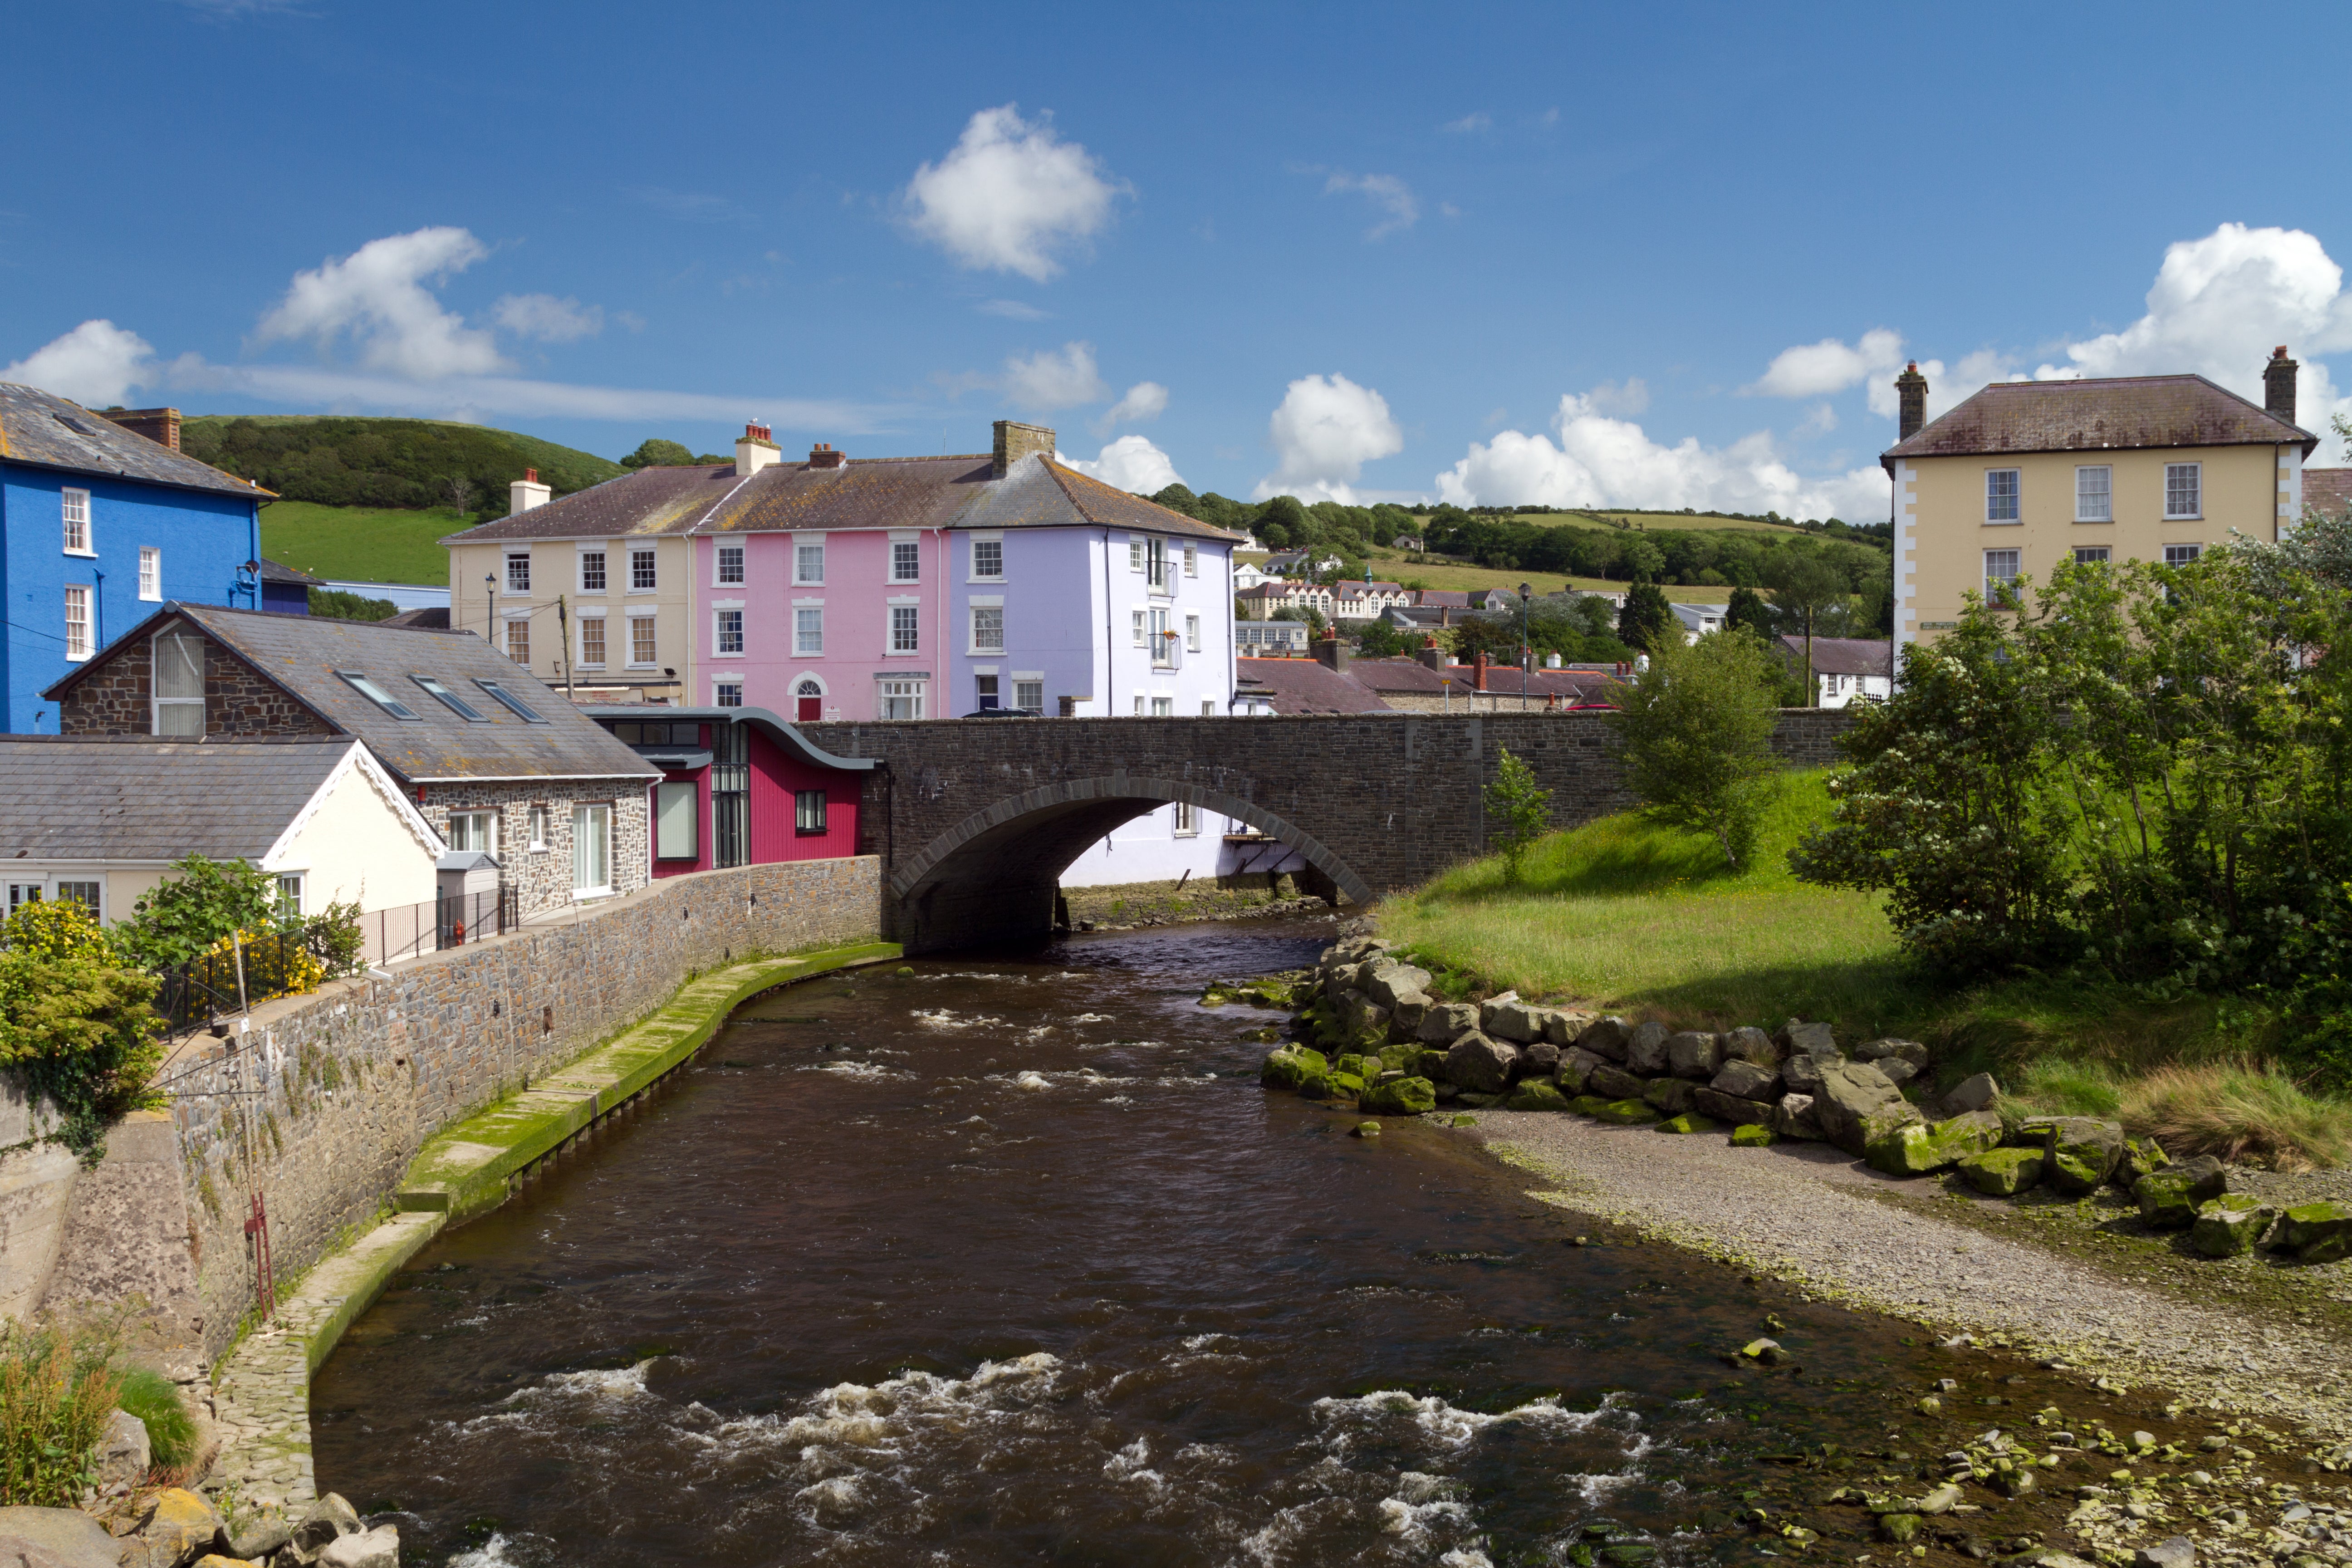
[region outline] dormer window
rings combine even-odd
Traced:
[[[339,670],[335,673],[356,691],[375,704],[391,717],[403,721],[421,721],[417,714],[398,700],[372,679],[361,672]]]

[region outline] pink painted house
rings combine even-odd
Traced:
[[[663,773],[654,791],[650,849],[654,879],[731,866],[854,856],[859,852],[859,800],[866,775],[877,765],[873,760],[838,758],[814,746],[776,713],[757,707],[684,708],[633,703],[587,706],[582,710]]]

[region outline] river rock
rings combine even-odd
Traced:
[[[122,1483],[134,1483],[145,1475],[152,1462],[149,1435],[144,1423],[136,1415],[119,1408],[110,1413],[100,1441],[98,1480],[101,1489]]]
[[[1585,1092],[1591,1075],[1598,1068],[1611,1065],[1603,1058],[1580,1047],[1571,1047],[1562,1053],[1554,1074],[1555,1083],[1570,1097]]]
[[[78,1510],[15,1506],[0,1508],[0,1566],[16,1568],[20,1561],[35,1568],[117,1568],[119,1548],[102,1525]]]
[[[1379,1115],[1421,1115],[1433,1110],[1436,1103],[1434,1085],[1425,1078],[1403,1077],[1384,1081],[1368,1089],[1359,1101],[1359,1109],[1365,1113]]]
[[[1886,1109],[1873,1112],[1867,1121],[1878,1129],[1866,1144],[1866,1158],[1873,1168],[1893,1176],[1926,1175],[1998,1148],[2003,1130],[2000,1117],[1988,1111],[1970,1112],[1933,1125],[1916,1119],[1916,1110],[1907,1107],[1914,1120],[1906,1121]]]
[[[1552,1083],[1536,1079],[1530,1079],[1517,1084],[1504,1103],[1503,1109],[1515,1111],[1567,1111],[1570,1100]]]
[[[1646,1090],[1648,1081],[1613,1064],[1604,1064],[1594,1068],[1586,1082],[1586,1092],[1612,1100],[1631,1100],[1642,1098]]]
[[[1513,996],[1507,1000],[1485,1004],[1481,1009],[1481,1027],[1486,1034],[1518,1044],[1531,1044],[1544,1039],[1547,1017],[1550,1010],[1539,1007]]]
[[[1953,1114],[1994,1109],[2000,1096],[1998,1083],[1990,1073],[1979,1072],[1963,1079],[1944,1096],[1943,1106],[1948,1113]]]
[[[1785,1059],[1781,1067],[1781,1077],[1787,1092],[1812,1095],[1818,1092],[1822,1079],[1822,1064],[1815,1058],[1803,1055],[1793,1055]]]
[[[1478,1027],[1479,1009],[1475,1005],[1461,1003],[1433,1003],[1429,1008],[1415,1037],[1423,1044],[1444,1047],[1465,1033]]]
[[[1865,1042],[1856,1047],[1852,1054],[1853,1059],[1879,1064],[1884,1071],[1885,1061],[1891,1058],[1906,1061],[1915,1070],[1925,1067],[1929,1059],[1928,1048],[1921,1042],[1888,1037]]]
[[[1344,963],[1325,971],[1320,985],[1324,995],[1336,1002],[1349,991],[1357,989],[1360,965]]]
[[[2132,1190],[2143,1222],[2158,1228],[2179,1229],[2192,1227],[2203,1205],[2227,1191],[2227,1172],[2219,1160],[2210,1155],[2203,1155],[2139,1176]]]
[[[1329,1070],[1329,1063],[1322,1053],[1306,1046],[1294,1044],[1280,1047],[1269,1054],[1261,1068],[1261,1084],[1271,1089],[1297,1090],[1311,1077],[1325,1076]]]
[[[1919,1069],[1902,1058],[1889,1057],[1872,1063],[1889,1081],[1898,1086],[1909,1081],[1917,1076]]]
[[[1814,1114],[1826,1140],[1853,1154],[1861,1155],[1866,1152],[1865,1119],[1900,1106],[1909,1112],[1909,1120],[1918,1120],[1918,1111],[1903,1100],[1897,1089],[1875,1067],[1865,1063],[1833,1061],[1821,1067],[1821,1086],[1813,1091]]]
[[[2041,1179],[2047,1160],[2042,1150],[2018,1147],[1997,1147],[1968,1156],[1958,1162],[1959,1174],[1979,1192],[1997,1196],[2011,1196],[2031,1188]]]
[[[1546,1041],[1563,1049],[1578,1043],[1583,1033],[1595,1020],[1595,1014],[1580,1009],[1551,1009],[1545,1019]]]
[[[1604,1103],[1591,1114],[1598,1120],[1618,1125],[1644,1125],[1659,1121],[1658,1111],[1644,1100],[1638,1099],[1624,1099]]]
[[[1703,1133],[1716,1131],[1719,1124],[1711,1119],[1695,1112],[1684,1112],[1672,1116],[1659,1124],[1657,1130],[1662,1133],[1683,1134]]]
[[[2200,1254],[2213,1258],[2228,1258],[2251,1252],[2279,1219],[2280,1209],[2251,1194],[2220,1195],[2201,1205],[2191,1229],[2189,1243]]]
[[[1777,1140],[1777,1135],[1769,1126],[1757,1122],[1748,1122],[1736,1126],[1730,1137],[1730,1144],[1735,1147],[1751,1148],[1770,1147]]]
[[[2047,1178],[2053,1188],[2070,1195],[2084,1195],[2096,1191],[2111,1175],[2123,1155],[2123,1132],[2119,1123],[2089,1118],[2065,1117],[2052,1121],[2046,1146],[2049,1158]]]
[[[1696,1110],[1712,1118],[1736,1126],[1750,1122],[1769,1123],[1773,1109],[1770,1104],[1725,1093],[1709,1086],[1693,1086],[1693,1104]]]
[[[2280,1219],[2279,1233],[2271,1244],[2274,1247],[2294,1251],[2304,1264],[2329,1263],[2352,1255],[2352,1206],[2339,1202],[2321,1201],[2287,1207]]]
[[[1669,1037],[1666,1047],[1669,1069],[1675,1076],[1704,1082],[1712,1079],[1724,1060],[1720,1036],[1696,1031],[1681,1031]]]
[[[1635,1075],[1645,1079],[1668,1075],[1670,1068],[1664,1046],[1671,1034],[1663,1024],[1652,1021],[1635,1026],[1628,1034],[1625,1065]]]
[[[1742,1058],[1734,1058],[1724,1063],[1709,1082],[1708,1088],[1721,1094],[1766,1102],[1775,1100],[1781,1091],[1781,1076],[1778,1071]]]
[[[1628,1042],[1633,1027],[1621,1017],[1611,1016],[1596,1019],[1578,1036],[1575,1044],[1612,1062],[1622,1064],[1627,1060]]]
[[[2130,1138],[2125,1139],[2123,1154],[2113,1180],[2127,1192],[2136,1192],[2138,1180],[2147,1174],[2169,1167],[2173,1163],[2154,1138]]]
[[[2177,1535],[2159,1542],[2138,1549],[2133,1557],[2133,1568],[2193,1568],[2197,1559],[2197,1552],[2193,1542],[2186,1536]]]
[[[1787,1053],[1764,1030],[1749,1026],[1730,1030],[1722,1037],[1725,1055],[1727,1059],[1744,1060],[1767,1068],[1778,1068]]]
[[[1445,1075],[1450,1081],[1466,1090],[1498,1095],[1508,1088],[1519,1062],[1517,1047],[1473,1029],[1453,1043],[1447,1051]]]
[[[1773,1131],[1781,1137],[1819,1142],[1823,1136],[1815,1110],[1815,1099],[1809,1094],[1789,1093],[1782,1096],[1774,1109],[1771,1123]]]
[[[317,1560],[318,1568],[399,1568],[399,1539],[396,1527],[388,1523],[361,1532],[341,1536],[320,1551]]]
[[[1391,1008],[1387,1035],[1391,1041],[1401,1043],[1413,1042],[1418,1039],[1420,1028],[1425,1021],[1433,1005],[1428,997],[1418,993],[1408,993],[1400,996]]]
[[[208,1500],[187,1489],[171,1488],[155,1493],[136,1533],[146,1546],[151,1563],[186,1561],[203,1552],[227,1547],[221,1517]]]
[[[1675,1078],[1659,1078],[1649,1080],[1644,1089],[1643,1098],[1666,1116],[1679,1116],[1693,1109],[1696,1086],[1685,1079]]]
[[[1410,995],[1425,999],[1432,978],[1430,972],[1417,966],[1384,960],[1365,964],[1360,969],[1357,984],[1373,1002],[1383,1007],[1393,1008],[1401,998]]]
[[[292,1541],[295,1521],[278,1513],[261,1513],[231,1527],[228,1551],[231,1558],[255,1562],[265,1562]]]
[[[1340,1024],[1350,1042],[1375,1047],[1386,1041],[1390,1016],[1389,1009],[1376,1003],[1361,991],[1349,991],[1340,999]]]
[[[1836,1045],[1832,1026],[1822,1021],[1809,1022],[1791,1017],[1775,1033],[1779,1043],[1791,1055],[1811,1056],[1825,1061],[1843,1059],[1843,1053]]]

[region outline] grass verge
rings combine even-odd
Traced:
[[[1905,961],[1875,895],[1809,887],[1789,874],[1785,852],[1827,810],[1826,773],[1788,774],[1748,868],[1734,872],[1712,839],[1623,814],[1542,839],[1529,852],[1520,885],[1505,886],[1499,859],[1472,861],[1381,906],[1381,931],[1433,968],[1466,972],[1482,986],[1590,1005],[1688,1027],[1773,1026],[1790,1016],[1831,1020],[1846,1041],[1899,1035],[1934,1047],[1938,1086],[1989,1070],[2026,1110],[2115,1117],[2178,1154],[2202,1152],[2285,1170],[2337,1165],[2352,1158],[2352,1102],[2306,1089],[2265,1065],[2272,1025],[2260,1013],[2210,997],[2159,997],[2136,987],[2031,973],[1966,988],[1939,984]]]
[[[478,521],[476,516],[438,508],[422,510],[334,507],[298,501],[278,501],[265,505],[259,516],[263,552],[271,559],[328,579],[446,585],[448,579],[448,552],[438,541]]]

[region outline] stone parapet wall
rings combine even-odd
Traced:
[[[214,1355],[227,1343],[255,1299],[256,1264],[245,1227],[256,1179],[267,1203],[276,1272],[282,1280],[310,1267],[342,1234],[377,1216],[425,1140],[436,1130],[570,1061],[657,1008],[692,974],[750,956],[870,941],[880,920],[879,863],[863,858],[753,866],[681,876],[569,918],[398,965],[388,979],[366,977],[257,1008],[242,1049],[201,1037],[207,1058],[177,1055],[163,1072],[181,1144],[197,1274],[196,1319],[184,1326]]]

